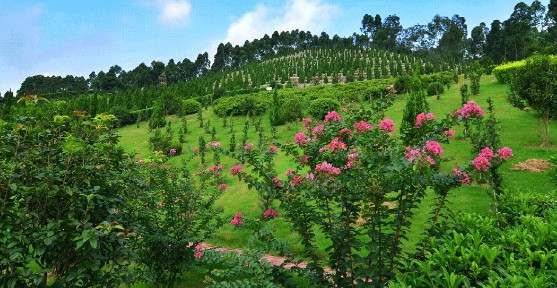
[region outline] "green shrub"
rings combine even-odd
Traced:
[[[253,95],[237,95],[237,96],[221,98],[214,102],[213,109],[215,114],[220,117],[232,116],[247,115],[259,115],[265,112],[267,108],[268,104],[268,100],[260,97],[256,97]]]
[[[303,117],[303,113],[302,100],[297,97],[293,97],[289,99],[285,99],[283,104],[282,107],[282,117],[283,117],[285,121],[290,122],[302,119]]]
[[[444,87],[442,83],[438,82],[432,82],[434,83],[430,83],[427,88],[427,92],[428,96],[439,95],[443,93],[444,91]]]
[[[518,70],[526,65],[526,60],[517,61],[511,62],[506,63],[493,68],[492,72],[495,76],[499,83],[509,83],[513,75],[517,73]],[[557,56],[550,56],[551,61],[552,65],[557,65]]]
[[[394,87],[397,92],[402,94],[407,92],[409,90],[410,84],[410,77],[407,75],[403,75],[399,77],[398,77],[395,82]]]
[[[338,110],[340,107],[340,103],[336,100],[329,98],[320,98],[312,101],[308,109],[308,113],[312,116],[317,119],[323,119],[328,112]]]
[[[161,103],[157,103],[154,108],[149,121],[149,128],[152,129],[163,127],[166,125],[166,120],[165,116],[164,109]]]
[[[200,103],[197,101],[192,99],[188,99],[186,100],[182,100],[181,115],[187,115],[194,114],[202,108],[201,103]]]
[[[149,139],[149,143],[152,150],[153,151],[160,151],[164,153],[168,153],[171,147],[172,137],[171,135],[165,132],[162,132],[161,129],[156,129],[153,134]]]

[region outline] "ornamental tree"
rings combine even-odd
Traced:
[[[425,196],[427,189],[431,189],[437,194],[437,203],[432,207],[430,225],[435,225],[444,206],[448,193],[458,186],[470,183],[475,176],[489,177],[488,166],[507,160],[513,153],[508,148],[490,153],[488,157],[481,154],[468,164],[446,171],[441,170],[440,163],[447,159],[441,143],[447,143],[454,134],[449,128],[459,122],[462,113],[469,117],[481,117],[476,110],[454,113],[440,120],[434,115],[422,115],[420,125],[414,126],[416,138],[410,147],[395,135],[395,128],[392,120],[383,118],[382,110],[389,106],[390,100],[386,99],[387,103],[376,103],[372,109],[349,110],[346,118],[334,111],[329,112],[322,121],[311,119],[303,119],[305,130],[295,134],[294,143],[276,145],[299,164],[287,170],[284,177],[275,172],[271,159],[276,153],[274,148],[263,153],[250,150],[235,156],[249,166],[256,176],[249,173],[240,166],[233,167],[230,172],[257,190],[267,204],[272,196],[279,200],[281,209],[278,213],[288,221],[300,237],[303,246],[302,255],[310,263],[300,272],[311,277],[312,282],[321,286],[346,287],[366,286],[383,287],[388,280],[393,278],[404,256],[401,243],[406,237],[414,211]],[[317,234],[328,239],[327,256],[323,262],[317,252]]]
[[[514,106],[521,109],[531,108],[539,112],[540,116],[540,122],[541,146],[549,145],[550,137],[550,132],[549,123],[557,114],[557,65],[553,64],[548,56],[535,56],[526,60],[526,64],[522,67],[518,69],[511,79],[511,92],[507,100]]]

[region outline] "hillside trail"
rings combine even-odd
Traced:
[[[242,253],[242,249],[236,248],[217,247],[209,244],[205,242],[201,242],[202,250],[209,250],[216,251],[224,253],[232,252],[240,254]],[[261,260],[265,260],[267,262],[272,266],[281,266],[285,261],[289,260],[288,258],[266,254],[265,253]],[[295,267],[303,269],[307,268],[307,263],[302,261],[298,263],[288,263],[284,265],[284,269],[291,269]],[[335,274],[333,270],[325,267],[324,270],[326,274],[330,275]]]

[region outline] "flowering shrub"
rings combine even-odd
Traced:
[[[274,154],[267,152],[260,156],[253,152],[247,157],[235,156],[250,166],[259,177],[250,176],[241,169],[235,169],[233,174],[266,197],[266,204],[273,198],[279,199],[286,219],[300,236],[304,247],[303,256],[311,261],[307,267],[314,283],[329,285],[331,280],[339,287],[363,285],[383,286],[399,267],[401,256],[401,241],[406,235],[413,211],[424,197],[429,186],[438,194],[438,203],[433,207],[431,223],[435,223],[449,191],[463,184],[469,184],[473,176],[482,175],[484,169],[476,169],[473,161],[452,171],[442,172],[439,164],[445,159],[442,144],[450,141],[445,131],[458,122],[458,117],[448,117],[438,122],[433,121],[435,117],[424,115],[424,121],[416,129],[421,137],[408,146],[393,136],[395,129],[392,119],[382,119],[381,110],[389,105],[376,105],[374,110],[349,110],[346,118],[333,111],[327,113],[323,120],[303,119],[305,131],[296,133],[293,144],[281,145],[281,149],[298,161],[298,166],[287,171],[286,176],[290,185],[286,185],[268,168]],[[323,264],[317,260],[315,228],[330,241],[326,265],[335,272],[325,276]],[[496,155],[484,165],[504,159],[511,149],[505,147],[501,156]],[[271,210],[268,204],[264,209],[266,219]],[[480,116],[471,112],[470,117]],[[318,126],[318,133],[311,133]]]

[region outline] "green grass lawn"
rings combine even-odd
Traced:
[[[503,184],[506,188],[515,188],[526,189],[543,193],[553,188],[547,172],[537,173],[510,170],[513,164],[530,158],[547,159],[557,154],[557,122],[551,123],[552,145],[543,148],[539,147],[538,120],[534,111],[524,112],[511,106],[506,100],[508,85],[498,84],[494,76],[483,76],[479,95],[470,98],[487,111],[487,98],[491,97],[494,101],[496,116],[501,125],[501,138],[503,146],[509,146],[514,152],[515,156],[502,166]],[[258,206],[257,193],[246,186],[227,175],[228,188],[216,204],[223,206],[225,219],[230,219],[239,210],[249,218],[259,217],[262,213]],[[491,213],[492,199],[485,188],[478,186],[465,186],[451,192],[449,199],[450,203],[449,208],[456,211],[484,214]],[[118,129],[117,133],[121,136],[121,145],[127,152],[134,153],[143,158],[148,157],[151,153],[148,143],[149,134],[146,121],[138,126],[132,125]],[[200,135],[204,135],[207,142],[212,135],[204,133],[205,128],[200,128],[195,114],[187,116],[189,133],[185,136],[186,142],[183,146],[183,154],[168,160],[171,165],[186,165],[190,171],[195,171],[199,164],[196,160],[184,162],[192,156]],[[429,97],[430,111],[441,117],[455,110],[461,106],[459,87],[465,80],[461,78],[461,83],[453,84],[451,88],[443,93],[440,100]],[[208,242],[214,245],[230,247],[241,247],[249,239],[248,231],[234,229],[231,225],[223,225]],[[452,157],[449,162],[443,164],[443,169],[452,169],[456,163],[462,164],[472,158],[470,146],[467,142],[454,140],[449,144],[444,146],[445,154]],[[413,221],[408,241],[405,248],[409,251],[413,249],[413,244],[419,240],[430,209],[418,209]],[[216,127],[216,139],[221,142],[224,148],[228,148],[230,136],[230,127],[223,128],[223,122],[210,108],[203,113],[205,121],[210,121],[212,127]],[[292,136],[303,128],[299,122],[276,127],[279,142],[292,142]],[[387,116],[400,126],[406,97],[401,94],[387,112]],[[279,218],[275,224],[277,228],[277,236],[295,243],[299,242],[287,223]],[[244,124],[246,117],[234,117],[234,131],[237,144],[241,141]],[[294,165],[283,154],[276,158],[276,169],[279,173]],[[180,118],[171,115],[167,120],[171,121],[176,140],[181,125]],[[267,136],[272,136],[267,114],[262,116],[264,129]],[[227,167],[226,172],[236,162],[226,157],[221,157],[221,162]],[[435,202],[431,194],[422,202],[421,207],[430,207]],[[252,125],[249,132],[250,143],[257,143],[257,136]],[[323,249],[327,243],[322,237],[318,243]],[[457,138],[462,135],[462,127],[457,127]],[[207,158],[209,163],[213,160],[210,152]],[[293,244],[293,249],[300,248]]]

